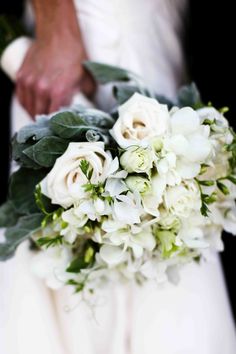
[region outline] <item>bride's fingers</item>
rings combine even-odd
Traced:
[[[16,89],[16,93],[20,103],[26,110],[30,115],[32,118],[34,114],[34,80],[32,76],[25,76],[20,73],[19,74],[17,78]]]
[[[49,113],[52,113],[58,110],[62,107],[68,106],[70,104],[72,97],[72,93],[71,95],[55,94],[57,95],[52,95],[51,101],[49,107]]]
[[[84,95],[88,97],[88,98],[92,98],[96,90],[96,84],[92,77],[88,74],[85,74],[80,81],[80,91],[82,91]]]
[[[39,81],[36,86],[35,105],[35,109],[34,114],[47,114],[49,113],[50,101],[50,91],[49,87],[46,82],[42,81]]]

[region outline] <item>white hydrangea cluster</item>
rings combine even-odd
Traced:
[[[167,278],[169,268],[199,258],[206,248],[222,249],[221,234],[223,230],[236,234],[235,179],[230,163],[231,153],[228,148],[232,142],[233,136],[222,113],[210,106],[195,110],[189,107],[168,109],[166,105],[160,104],[157,100],[135,93],[126,103],[119,107],[119,117],[110,133],[118,147],[115,156],[100,142],[70,143],[65,153],[58,159],[50,172],[41,183],[42,193],[49,197],[51,202],[62,207],[61,213],[34,239],[52,239],[53,247],[42,246],[42,251],[34,256],[34,269],[37,274],[46,280],[47,284],[55,289],[66,283],[75,285],[78,292],[88,283],[91,288],[111,276],[120,276],[126,278],[134,278],[140,281],[151,278],[160,281]]]

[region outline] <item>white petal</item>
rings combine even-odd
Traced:
[[[109,193],[109,195],[113,197],[113,196],[117,196],[123,192],[128,190],[127,186],[126,185],[122,180],[118,179],[109,178],[106,183],[105,187],[105,191]]]
[[[195,162],[204,162],[205,160],[209,155],[211,151],[211,146],[210,141],[206,138],[200,135],[197,134],[190,137],[189,138],[189,149],[185,150],[184,156],[190,161]]]
[[[99,199],[95,199],[94,201],[94,205],[96,212],[100,214],[101,215],[103,215],[103,213],[105,209],[105,202],[102,200],[98,198]]]
[[[111,163],[107,172],[107,174],[108,176],[112,174],[118,170],[119,166],[119,162],[118,157],[115,157],[115,158]]]
[[[123,202],[119,202],[115,201],[114,204],[114,214],[115,219],[121,222],[129,224],[139,223],[140,221],[140,213],[138,209],[134,206],[132,207],[128,204]]]
[[[187,161],[181,160],[177,162],[177,171],[180,176],[184,179],[191,179],[195,177],[199,174],[201,168],[200,164],[196,163],[192,163]]]
[[[183,155],[189,148],[189,144],[187,139],[182,135],[175,135],[171,137],[168,142],[168,148],[176,154],[179,155]]]
[[[120,248],[115,246],[109,245],[103,245],[100,250],[100,255],[103,261],[110,265],[116,265],[123,261],[124,261],[126,255],[124,251]]]
[[[146,231],[146,233],[144,229],[144,231],[132,237],[133,242],[134,242],[138,244],[144,248],[150,251],[153,250],[156,244],[156,242],[154,236],[150,233],[152,232]]]
[[[132,243],[134,244],[131,245],[132,251],[133,249],[134,257],[136,258],[140,258],[143,254],[143,249],[140,245]]]
[[[124,225],[116,221],[112,220],[105,220],[102,224],[102,230],[103,230],[108,233],[111,233],[116,231],[120,229],[120,228]]]
[[[187,135],[192,133],[198,129],[200,125],[200,120],[198,115],[192,108],[188,107],[183,107],[185,108],[182,108],[176,112],[175,112],[171,118],[171,123],[172,133],[175,134],[180,134]]]

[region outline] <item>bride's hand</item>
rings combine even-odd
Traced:
[[[71,31],[65,27],[61,30],[56,26],[48,27],[46,21],[40,32],[40,34],[33,43],[28,52],[22,66],[17,74],[16,90],[19,100],[24,107],[33,118],[37,114],[45,114],[56,111],[63,106],[69,104],[74,93],[81,91],[89,97],[93,95],[95,88],[94,82],[90,76],[83,68],[82,63],[86,59],[86,55],[79,30],[75,29]],[[60,26],[66,25],[60,18]],[[44,27],[48,29],[47,32]],[[50,33],[51,27],[53,29]]]

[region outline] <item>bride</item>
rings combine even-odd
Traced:
[[[217,254],[212,254],[208,263],[190,264],[183,269],[179,285],[167,284],[160,285],[149,283],[142,287],[135,285],[118,285],[105,291],[103,302],[96,307],[94,317],[83,302],[71,304],[71,295],[67,288],[51,292],[44,283],[31,273],[31,256],[26,243],[19,248],[15,258],[0,266],[0,354],[165,354],[233,354],[236,350],[236,339],[220,262]],[[69,103],[74,93],[81,91],[90,98],[95,90],[94,82],[82,66],[82,62],[88,58],[92,60],[124,67],[137,73],[144,78],[145,82],[157,92],[173,97],[185,76],[185,66],[180,39],[182,18],[185,12],[185,0],[74,0],[33,0],[36,28],[36,38],[29,50],[17,77],[16,92],[20,104],[15,100],[12,108],[13,122],[13,129],[18,129],[36,114],[52,112]],[[97,89],[95,100],[98,106],[105,109],[112,107],[110,87]]]

